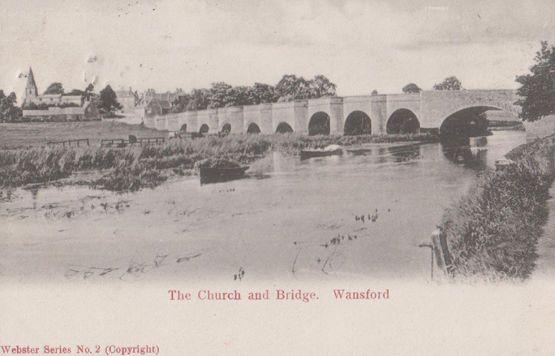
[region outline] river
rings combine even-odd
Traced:
[[[440,220],[444,211],[476,182],[477,175],[514,147],[525,142],[525,132],[496,130],[488,139],[488,145],[478,150],[447,150],[440,144],[371,145],[341,156],[305,160],[274,153],[252,165],[249,178],[223,183],[200,185],[198,177],[186,177],[173,180],[157,188],[126,194],[118,194],[79,186],[51,187],[33,191],[18,189],[8,198],[4,192],[0,199],[0,222],[3,228],[0,244],[0,281],[55,280],[178,280],[182,281],[229,280],[273,281],[280,280],[347,280],[360,277],[426,280],[430,279],[430,250],[417,245],[430,242],[430,235]]]

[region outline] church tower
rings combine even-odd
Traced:
[[[33,72],[30,66],[29,71],[27,78],[27,81],[25,91],[24,104],[27,104],[35,102],[38,96],[38,91],[34,78]]]

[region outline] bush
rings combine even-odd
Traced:
[[[101,178],[95,183],[95,186],[101,188],[114,191],[136,191],[144,187],[148,187],[153,188],[165,181],[167,178],[157,170],[144,164],[136,164],[129,166],[125,166],[119,167]]]
[[[507,157],[513,159],[515,163],[499,171],[487,171],[479,180],[478,184],[452,208],[445,213],[440,229],[446,238],[451,256],[454,276],[470,276],[488,279],[524,279],[530,276],[534,268],[537,257],[536,251],[537,241],[542,232],[541,226],[546,223],[547,214],[546,201],[549,197],[548,191],[554,179],[553,164],[555,151],[552,138],[521,146],[509,153]]]

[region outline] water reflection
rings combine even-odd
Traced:
[[[365,156],[374,158],[372,163],[376,164],[393,163],[400,163],[413,161],[421,158],[422,144],[409,144],[407,145],[388,146],[380,147],[365,147],[352,149],[348,149],[349,156]],[[349,159],[348,155],[346,159]]]
[[[443,143],[442,146],[442,151],[445,158],[452,162],[456,164],[461,164],[466,167],[471,168],[477,170],[482,170],[487,167],[488,157],[488,148],[464,146],[451,145]]]
[[[392,158],[392,161],[397,163],[402,162],[406,162],[416,160],[421,157],[421,150],[422,144],[410,144],[412,145],[398,146],[388,147],[388,151]]]

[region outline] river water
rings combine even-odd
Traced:
[[[480,150],[447,150],[440,144],[369,145],[340,156],[304,160],[275,153],[253,164],[246,179],[200,186],[198,177],[185,177],[168,182],[157,188],[128,194],[118,194],[77,186],[59,188],[51,187],[35,191],[17,189],[8,199],[5,192],[0,197],[0,222],[3,230],[0,245],[0,281],[17,280],[173,280],[187,281],[224,280],[348,280],[359,277],[428,280],[430,273],[430,250],[417,245],[430,242],[430,235],[440,221],[445,208],[462,196],[475,182],[479,173],[514,147],[525,142],[525,132],[497,131]]]

